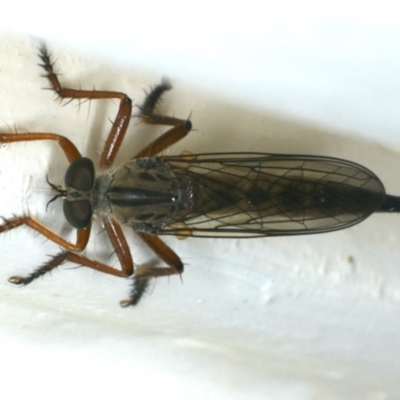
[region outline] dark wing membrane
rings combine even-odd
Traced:
[[[163,161],[170,165],[185,189],[184,210],[173,222],[162,228],[159,234],[171,234],[179,236],[220,237],[252,237],[308,234],[327,232],[342,229],[358,223],[380,208],[385,198],[385,190],[383,184],[372,172],[360,165],[341,159],[303,155],[288,155],[253,153],[221,153],[173,156],[162,157]]]

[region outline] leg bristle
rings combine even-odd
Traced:
[[[133,306],[137,304],[143,295],[146,291],[148,287],[150,279],[146,277],[134,277],[133,280],[132,284],[132,288],[129,299],[123,300],[120,303],[121,307],[124,307]]]
[[[24,277],[20,276],[13,276],[8,279],[9,282],[18,285],[27,285],[39,277],[44,275],[60,265],[65,261],[67,253],[63,251],[56,255],[51,257],[49,261],[44,263],[43,265],[37,268],[28,275]]]

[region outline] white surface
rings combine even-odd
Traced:
[[[399,397],[400,351],[400,279],[399,216],[376,215],[352,229],[321,236],[248,240],[167,240],[187,264],[184,278],[158,279],[152,290],[135,309],[120,309],[117,302],[128,293],[129,282],[65,264],[56,272],[20,290],[7,282],[9,275],[26,273],[59,249],[23,227],[1,236],[2,266],[0,273],[0,364],[6,392],[12,388],[15,398],[39,393],[46,399],[58,392],[61,398],[81,397],[202,398],[339,399],[394,399]],[[130,27],[135,34],[126,50],[131,66],[121,67],[115,62],[102,62],[50,44],[65,85],[125,91],[140,104],[145,89],[168,73],[175,87],[163,101],[163,110],[183,118],[191,113],[196,132],[170,151],[256,151],[317,154],[346,158],[364,164],[380,176],[390,193],[400,194],[398,182],[400,132],[400,69],[397,46],[400,36],[389,17],[384,25],[366,19],[334,19],[326,25],[327,15],[303,20],[303,25],[293,17],[285,19],[281,11],[265,16],[258,12],[234,13],[223,20],[230,28],[218,30],[218,6],[208,13],[213,23],[199,28],[202,14],[191,11],[187,18],[171,20],[172,7],[162,20],[141,12],[158,27],[158,46],[150,47],[153,35],[146,35],[141,24]],[[59,107],[39,75],[34,40],[3,35],[0,48],[0,119],[3,130],[53,131],[71,138],[82,152],[97,161],[117,105],[105,102]],[[65,234],[69,231],[61,219],[60,204],[53,203],[46,214],[45,205],[49,198],[45,174],[54,182],[61,181],[67,162],[54,144],[12,144],[1,149],[0,170],[1,215],[8,216],[26,209]],[[118,160],[124,160],[163,130],[133,123]],[[103,233],[95,234],[88,255],[116,264]],[[155,259],[129,232],[134,258],[139,265]],[[255,17],[248,31],[237,29],[239,21]],[[181,23],[184,41],[176,44],[175,28]],[[375,142],[350,137],[349,132],[375,138]],[[118,53],[111,39],[104,47]],[[79,13],[73,30],[79,33]],[[89,34],[85,43],[97,43]],[[167,21],[173,30],[165,31]]]

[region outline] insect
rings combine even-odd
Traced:
[[[45,45],[41,45],[39,54],[50,88],[62,99],[118,99],[119,109],[104,147],[97,173],[92,160],[83,156],[68,138],[51,133],[0,134],[0,143],[52,140],[58,143],[70,163],[65,175],[64,185],[56,185],[48,181],[55,195],[50,202],[62,197],[64,215],[69,224],[77,230],[76,242],[71,243],[48,228],[30,215],[17,216],[4,220],[0,227],[0,233],[25,225],[64,248],[27,276],[13,276],[8,281],[20,285],[26,285],[67,261],[119,277],[134,277],[129,299],[121,301],[122,306],[137,305],[152,278],[181,274],[184,268],[180,257],[160,239],[161,234],[182,237],[247,238],[309,234],[328,232],[346,228],[359,223],[374,212],[400,212],[400,197],[386,195],[384,186],[376,175],[363,166],[341,159],[321,156],[253,153],[228,153],[184,154],[177,156],[160,155],[163,151],[186,136],[192,129],[191,121],[158,114],[155,108],[163,93],[172,87],[165,81],[152,89],[139,109],[141,118],[145,123],[171,126],[168,130],[122,165],[113,166],[132,116],[132,101],[126,94],[112,91],[79,90],[63,87],[60,83]],[[88,243],[94,214],[100,219],[120,263],[121,270],[80,255]],[[129,247],[121,226],[132,228],[167,266],[162,268],[134,265]]]

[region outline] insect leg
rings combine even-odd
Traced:
[[[130,251],[120,226],[113,221],[108,217],[103,217],[103,223],[120,262],[122,270],[117,269],[101,263],[76,254],[72,251],[81,251],[86,247],[90,232],[90,228],[78,230],[78,237],[76,245],[71,244],[53,232],[48,229],[33,218],[29,217],[16,217],[5,221],[5,224],[0,225],[0,233],[24,224],[30,227],[54,242],[71,251],[63,251],[54,256],[47,262],[26,276],[15,276],[8,278],[11,283],[22,285],[27,285],[35,279],[49,272],[66,261],[68,261],[97,270],[98,271],[119,277],[126,277],[132,275],[133,271],[133,263]],[[134,302],[130,299],[129,304],[136,304],[146,289],[149,279],[143,279],[135,283],[135,293],[136,297]],[[120,305],[127,306],[126,301],[122,301]]]
[[[180,274],[183,272],[184,268],[183,264],[179,256],[170,248],[157,236],[153,235],[143,232],[135,232],[153,251],[161,259],[172,268],[162,268],[167,270],[172,269],[171,273],[166,274],[168,275],[175,274]],[[160,268],[155,268],[156,270],[160,270]],[[160,276],[164,276],[163,272]],[[136,270],[135,273],[136,276]]]
[[[14,276],[8,279],[10,282],[15,284],[22,285],[27,285],[35,279],[51,271],[66,261],[68,261],[105,273],[115,276],[120,277],[126,277],[125,272],[106,265],[97,261],[91,260],[86,257],[79,255],[70,251],[62,251],[56,255],[51,257],[49,261],[45,263],[30,274],[24,277],[18,276]]]
[[[50,88],[56,92],[60,99],[103,99],[118,99],[120,103],[119,109],[116,117],[114,121],[101,156],[100,165],[101,168],[107,168],[111,166],[114,161],[126,132],[129,125],[132,111],[132,100],[125,94],[120,92],[110,91],[80,90],[62,87],[56,74],[53,69],[54,63],[51,62],[51,58],[48,52],[46,45],[42,43],[39,52],[39,56],[43,63],[39,65],[47,72],[43,77],[47,78],[50,83]]]
[[[5,224],[0,225],[0,233],[25,224],[59,245],[70,250],[77,251],[81,251],[85,248],[89,238],[90,232],[90,227],[83,229],[77,231],[77,242],[75,245],[65,240],[61,237],[41,224],[33,218],[24,216],[26,217],[16,217],[5,221]],[[69,260],[84,265],[85,258],[81,257],[70,251],[62,251],[41,266],[25,277],[19,276],[13,276],[9,278],[9,282],[20,285],[27,285],[35,279],[56,268],[66,260]],[[121,271],[110,272],[111,267],[100,265],[102,264],[87,260],[91,263],[89,267],[119,276],[125,276],[117,274]]]
[[[139,107],[140,111],[139,117],[147,124],[154,124],[172,126],[172,128],[170,129],[139,152],[133,157],[134,159],[138,158],[155,156],[164,150],[182,139],[189,133],[192,128],[191,120],[183,120],[178,118],[161,115],[154,112],[154,109],[159,101],[162,94],[166,91],[171,89],[171,86],[168,82],[164,81],[162,83],[154,87],[151,92],[147,95],[143,105]]]
[[[0,225],[0,233],[15,228],[24,224],[35,230],[44,236],[68,250],[61,252],[54,256],[47,262],[26,276],[13,276],[9,278],[9,282],[20,285],[26,285],[41,276],[53,270],[66,261],[68,261],[108,274],[119,277],[126,277],[132,275],[133,269],[133,263],[129,248],[120,226],[108,217],[102,217],[104,225],[121,265],[121,270],[109,266],[99,262],[77,254],[71,251],[82,251],[86,246],[90,232],[90,228],[78,230],[78,236],[76,245],[70,243],[65,240],[44,226],[32,217],[16,217],[5,221],[4,225]],[[139,233],[139,235],[159,257],[169,265],[169,268],[156,268],[145,266],[138,267],[135,274],[130,298],[119,303],[124,307],[131,305],[136,305],[145,291],[151,278],[179,274],[183,272],[183,265],[179,257],[157,237],[143,233]]]
[[[64,239],[53,231],[48,228],[34,218],[29,216],[21,216],[8,219],[3,219],[4,223],[0,225],[0,233],[8,231],[18,227],[22,225],[25,225],[29,227],[53,242],[69,250],[74,251],[82,251],[86,246],[89,239],[91,227],[90,226],[84,229],[77,230],[77,236],[76,243],[72,243]]]
[[[42,265],[26,276],[13,276],[9,278],[9,282],[20,285],[26,285],[41,276],[53,270],[66,261],[67,261],[118,277],[126,277],[133,274],[133,264],[129,249],[120,227],[111,220],[103,218],[106,230],[116,251],[118,257],[122,267],[122,271],[99,262],[77,254],[71,251],[82,251],[86,246],[89,236],[90,230],[89,228],[78,230],[78,238],[77,245],[73,245],[46,228],[33,218],[29,217],[17,217],[10,220],[6,220],[6,224],[0,225],[0,233],[24,224],[29,226],[56,243],[67,249],[50,258],[50,260]],[[136,285],[137,297],[136,304],[146,289],[148,281],[143,280]],[[125,305],[123,301],[120,305]]]
[[[166,263],[170,266],[169,267],[159,268],[146,266],[142,266],[135,268],[134,278],[133,282],[131,295],[129,299],[123,301],[119,304],[124,307],[137,304],[148,285],[149,279],[164,276],[169,276],[182,273],[184,269],[183,263],[177,254],[171,249],[160,239],[156,236],[147,234],[142,232],[136,232],[141,239]]]
[[[63,151],[65,155],[70,163],[81,157],[80,153],[76,147],[70,140],[63,136],[57,134],[49,133],[30,133],[20,134],[0,133],[0,145],[4,143],[21,142],[33,141],[46,140],[52,140],[56,141]]]
[[[27,285],[37,278],[51,271],[67,261],[77,264],[81,266],[90,268],[94,270],[118,277],[126,277],[127,275],[125,271],[114,268],[99,262],[77,254],[70,251],[61,251],[61,252],[51,257],[49,261],[45,263],[30,274],[24,277],[18,276],[9,277],[9,282],[19,285]],[[130,300],[124,300],[120,302],[121,306],[125,307],[129,305],[135,305],[139,300],[147,288],[148,280],[143,280],[136,284],[134,290],[136,290],[135,297],[134,299],[132,294]]]
[[[19,285],[27,285],[35,279],[51,271],[55,268],[67,261],[111,275],[124,278],[133,274],[133,263],[130,251],[124,235],[120,226],[108,216],[103,216],[102,220],[107,233],[114,248],[121,266],[121,270],[109,266],[94,260],[81,256],[70,251],[63,251],[54,256],[47,262],[42,265],[27,276],[13,276],[8,280],[12,283]],[[138,278],[134,282],[133,289],[129,299],[121,301],[121,306],[125,307],[129,305],[136,305],[145,291],[151,278],[156,276],[167,275],[166,271],[170,269],[161,270],[165,273],[157,273],[156,269],[141,267]],[[58,243],[65,247],[65,243]],[[175,269],[173,273],[177,273]]]
[[[120,227],[108,218],[102,218],[107,232],[121,264],[122,270],[114,268],[99,262],[77,254],[71,251],[82,251],[86,246],[89,237],[90,229],[86,228],[78,231],[78,238],[77,245],[73,245],[46,228],[33,218],[29,217],[17,217],[10,220],[6,220],[4,225],[0,225],[0,232],[14,228],[23,224],[27,225],[61,246],[67,249],[50,258],[50,260],[42,265],[26,276],[13,276],[9,278],[9,282],[20,285],[26,285],[41,276],[53,270],[66,261],[67,261],[118,277],[126,277],[132,275],[133,271],[133,261],[127,243]],[[129,300],[129,304],[136,304],[146,289],[149,279],[144,279],[135,283],[135,301]],[[124,306],[128,305],[126,301],[122,301],[120,305]]]
[[[130,250],[124,234],[119,224],[107,215],[102,216],[103,225],[107,233],[111,243],[115,251],[121,266],[122,271],[124,272],[125,276],[131,276],[134,270],[134,266]]]

